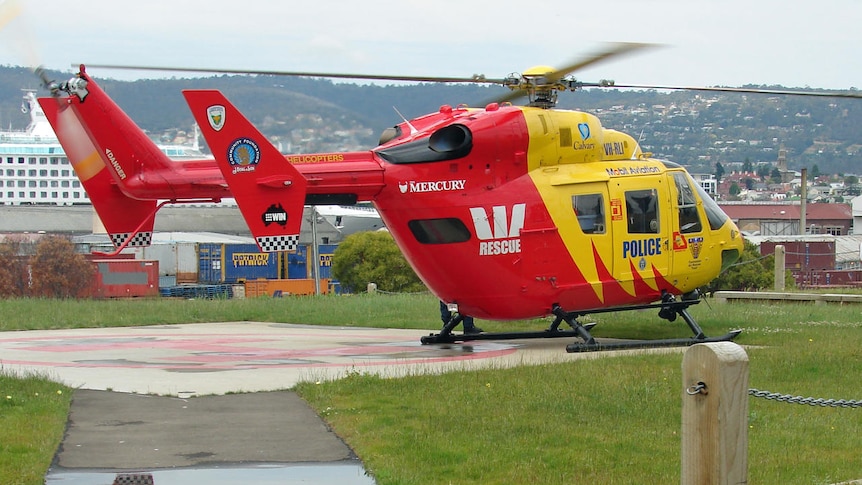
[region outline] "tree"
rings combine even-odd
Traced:
[[[0,245],[0,297],[18,297],[26,295],[28,287],[26,260],[20,253],[21,241],[16,239],[8,238]]]
[[[725,173],[725,170],[720,162],[716,162],[715,167],[715,171],[714,176],[715,174],[716,183],[720,184],[721,180],[721,179]]]
[[[721,290],[737,290],[750,291],[774,287],[774,256],[761,257],[758,246],[745,240],[743,252],[737,262],[711,282],[707,287],[710,293]],[[786,274],[785,287],[790,288],[795,287],[795,282],[789,270]]]
[[[32,275],[32,295],[37,297],[60,298],[72,298],[88,296],[95,276],[95,267],[81,255],[74,251],[74,246],[68,239],[54,236],[49,236],[44,238],[37,244],[35,253],[30,259]]]
[[[766,178],[770,172],[770,168],[769,164],[763,163],[758,164],[756,172],[757,176],[761,178],[761,182],[765,182]]]
[[[811,177],[814,179],[818,178],[821,174],[818,164],[814,163],[811,169]]]
[[[775,167],[771,170],[770,174],[770,178],[773,183],[781,183],[782,179],[781,171],[777,168],[779,167]]]
[[[340,282],[342,286],[355,291],[363,291],[369,283],[375,283],[380,290],[395,292],[413,292],[427,290],[424,285],[407,262],[388,231],[356,232],[341,242],[333,255],[332,268],[332,276]]]
[[[741,191],[741,189],[737,182],[732,182],[730,187],[729,190],[729,194],[732,196],[738,196]]]
[[[752,162],[751,162],[749,158],[746,157],[745,161],[743,162],[742,169],[745,173],[750,173],[754,171],[754,167]]]

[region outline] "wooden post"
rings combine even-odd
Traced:
[[[747,483],[748,379],[748,356],[740,346],[730,341],[692,345],[686,352],[683,361],[683,380],[681,485],[734,485]]]
[[[774,248],[774,287],[775,291],[783,292],[785,289],[785,273],[786,269],[785,258],[785,246],[781,245],[776,245]]]

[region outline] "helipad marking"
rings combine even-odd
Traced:
[[[123,337],[115,335],[92,335],[53,337],[27,337],[16,339],[4,339],[8,349],[33,354],[32,358],[2,359],[7,364],[34,366],[102,368],[137,368],[198,371],[198,372],[263,368],[299,367],[370,366],[391,365],[396,362],[400,365],[422,364],[487,359],[511,354],[517,351],[516,345],[493,343],[452,344],[445,346],[425,346],[414,340],[385,341],[387,335],[349,335],[352,340],[376,340],[372,342],[331,343],[324,341],[332,338],[333,330],[298,334],[281,332],[268,336],[237,334],[152,333]],[[38,354],[62,354],[68,356],[63,359],[37,358]],[[293,341],[301,340],[303,348],[289,348]],[[134,351],[134,359],[128,359],[130,351]],[[76,353],[82,354],[80,358],[74,358]]]

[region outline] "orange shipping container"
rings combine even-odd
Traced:
[[[247,298],[298,295],[315,295],[315,285],[313,279],[259,279],[245,282],[245,294]],[[329,283],[329,279],[321,279],[320,284],[321,295],[328,293]]]

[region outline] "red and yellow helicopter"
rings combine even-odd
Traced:
[[[544,66],[502,79],[470,78],[424,78],[311,73],[276,73],[292,75],[442,82],[475,82],[507,85],[512,93],[480,108],[443,106],[437,111],[386,129],[378,147],[359,152],[283,155],[217,90],[187,90],[183,94],[216,160],[170,161],[92,79],[83,66],[69,82],[49,84],[53,96],[39,99],[78,175],[117,248],[149,244],[155,213],[163,204],[234,199],[262,251],[290,251],[297,245],[304,205],[372,202],[417,275],[441,301],[457,305],[458,311],[439,333],[422,338],[423,344],[486,339],[574,337],[570,352],[632,347],[682,345],[735,338],[740,331],[707,338],[686,309],[699,301],[697,290],[738,259],[744,243],[736,226],[680,165],[645,154],[631,135],[602,127],[598,118],[585,112],[554,109],[557,93],[586,86],[567,76],[577,69],[637,49],[640,44],[618,44],[558,71]],[[577,318],[586,314],[655,307],[661,318],[673,321],[680,315],[694,335],[690,338],[600,344]],[[463,314],[497,321],[555,315],[550,327],[541,331],[469,335],[454,334]],[[522,95],[530,100],[525,107],[509,103]],[[610,86],[609,81],[588,86]],[[565,321],[572,329],[558,328]]]

